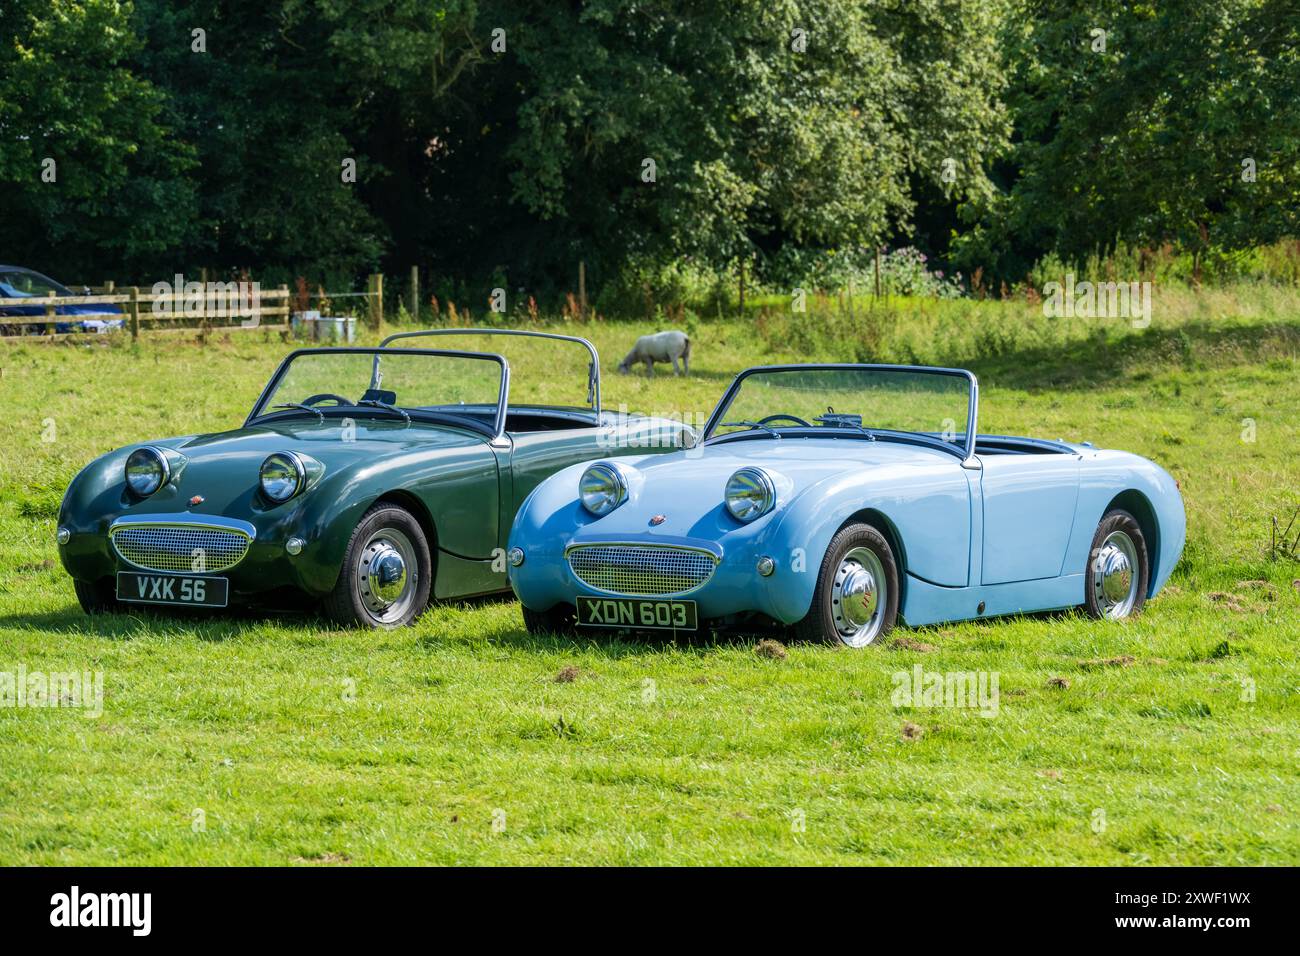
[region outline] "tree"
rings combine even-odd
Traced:
[[[188,174],[194,165],[193,150],[173,136],[161,118],[165,99],[155,86],[134,74],[127,63],[139,45],[126,20],[130,7],[116,0],[6,0],[5,33],[0,39],[0,188],[6,197],[0,222],[0,246],[25,264],[75,282],[114,276],[136,275],[165,261],[173,249],[185,247],[194,227],[196,189]]]
[[[1008,102],[1016,121],[1013,182],[1001,196],[968,212],[979,223],[961,242],[968,264],[992,265],[1007,278],[1020,279],[1034,259],[1049,251],[1075,261],[1123,243],[1144,247],[1172,243],[1183,250],[1242,249],[1300,231],[1300,22],[1296,0],[1228,0],[1210,5],[1190,0],[1138,5],[1113,0],[1030,0],[1007,20],[1006,45],[1014,76]]]
[[[996,5],[914,0],[863,5],[852,0],[709,0],[687,3],[593,0],[585,3],[501,4],[480,9],[478,24],[504,23],[513,44],[499,65],[482,67],[469,83],[490,83],[491,137],[508,143],[503,154],[511,185],[510,199],[529,216],[497,209],[497,219],[513,219],[514,233],[531,234],[541,271],[565,268],[579,255],[604,265],[607,273],[627,262],[690,256],[718,266],[763,244],[790,242],[829,245],[874,242],[909,219],[913,204],[910,176],[933,183],[954,199],[988,196],[984,157],[1003,140],[1007,120],[997,101]]]

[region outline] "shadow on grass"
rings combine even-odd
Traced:
[[[1292,355],[1300,348],[1300,324],[1281,323],[1219,326],[1200,320],[1169,329],[1131,330],[1122,335],[1108,334],[1106,326],[1099,326],[1093,335],[1056,346],[1011,349],[1003,353],[952,358],[952,363],[975,372],[984,381],[1002,388],[1041,389],[1087,389],[1111,385],[1132,379],[1134,373],[1177,366],[1188,368],[1253,362]]]
[[[646,376],[642,366],[639,370],[625,374],[614,371],[602,372],[602,391],[608,390],[610,386],[629,379],[644,382],[671,382],[681,380],[692,380],[715,381],[728,384],[742,368],[713,370],[702,369],[698,370],[692,368],[688,375],[673,375],[670,365],[665,373],[661,364],[653,377]],[[770,364],[764,361],[756,361],[752,364]]]
[[[111,613],[85,614],[76,602],[70,602],[65,610],[0,616],[0,629],[35,630],[52,633],[123,639],[132,639],[147,634],[182,630],[204,641],[218,642],[245,634],[251,625],[277,625],[294,627],[306,624],[327,629],[343,629],[314,613],[299,610],[238,607],[207,611],[182,607],[170,608],[148,605],[124,605]]]
[[[580,651],[597,654],[610,660],[655,653],[669,652],[690,654],[749,647],[765,637],[785,638],[780,634],[745,631],[707,631],[674,635],[662,632],[617,630],[597,628],[575,628],[570,632],[533,634],[525,630],[521,618],[509,630],[494,635],[491,642],[528,652],[555,653]]]

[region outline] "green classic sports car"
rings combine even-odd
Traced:
[[[693,432],[678,421],[602,412],[598,353],[585,339],[532,332],[444,329],[391,336],[377,348],[318,348],[297,350],[283,360],[240,429],[129,445],[94,460],[73,479],[60,508],[57,533],[60,556],[86,612],[111,610],[123,603],[197,607],[315,605],[346,625],[392,627],[409,623],[433,600],[508,591],[505,544],[517,507],[538,483],[561,468],[593,458],[671,450],[693,442]],[[510,404],[511,365],[498,353],[403,347],[397,340],[444,335],[514,335],[584,349],[586,405]]]

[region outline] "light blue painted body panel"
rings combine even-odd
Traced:
[[[1061,573],[1073,525],[1078,494],[1079,457],[1072,454],[991,455],[981,459],[980,488],[982,492],[983,522],[982,571],[978,582],[988,585],[1055,577]],[[1026,529],[1033,529],[1033,534],[1025,534]]]
[[[606,542],[675,544],[706,548],[720,557],[718,568],[707,584],[681,595],[697,602],[701,622],[757,612],[789,625],[808,613],[820,566],[831,538],[848,520],[865,516],[888,530],[900,553],[903,620],[914,625],[1070,607],[1084,603],[1084,573],[1092,538],[1100,519],[1118,496],[1150,531],[1151,571],[1149,596],[1163,587],[1179,558],[1186,534],[1182,501],[1173,479],[1156,464],[1131,454],[1057,442],[1041,454],[987,454],[966,466],[954,455],[921,445],[853,438],[762,438],[719,442],[655,457],[611,459],[628,478],[628,500],[599,520],[584,511],[577,498],[578,479],[587,464],[566,468],[540,484],[522,505],[510,535],[510,545],[524,550],[524,563],[510,571],[511,586],[524,605],[540,612],[594,591],[573,577],[564,554],[567,545]],[[732,518],[722,503],[724,483],[738,468],[763,466],[777,487],[772,511],[746,525]],[[761,556],[773,557],[778,569],[770,578],[758,575],[754,567]]]

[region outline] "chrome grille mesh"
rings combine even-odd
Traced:
[[[713,555],[704,551],[658,546],[616,545],[588,545],[572,549],[568,554],[569,565],[576,577],[588,586],[612,593],[639,595],[675,594],[696,588],[709,580],[717,566]]]
[[[249,538],[238,531],[179,525],[155,525],[118,528],[111,532],[112,543],[118,555],[128,562],[139,567],[160,572],[213,573],[228,570],[244,558],[249,546]]]

